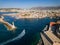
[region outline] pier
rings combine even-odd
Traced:
[[[6,30],[10,30],[11,31],[16,29],[17,28],[14,24],[14,22],[11,24],[3,20],[5,18],[3,17],[1,18],[0,19],[0,23],[4,24],[4,26],[8,29]]]
[[[42,40],[44,44],[45,45],[60,45],[60,38],[59,38],[51,31],[51,27],[49,27],[49,30],[44,30],[40,33]],[[41,42],[39,42],[38,45],[41,45],[39,43]]]

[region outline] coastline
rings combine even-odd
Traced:
[[[58,16],[59,18],[60,14],[60,9],[58,10],[52,10],[54,9],[48,10],[23,10],[25,9],[21,10],[16,10],[12,9],[9,11],[7,12],[19,12],[17,13],[13,13],[3,14],[0,15],[4,16],[9,16],[17,18],[15,19],[26,18],[41,18],[50,17],[50,18]],[[2,10],[0,10],[0,12],[6,12],[8,11]]]

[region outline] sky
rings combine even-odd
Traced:
[[[60,6],[60,0],[0,0],[0,8],[25,8],[38,7],[42,7],[55,6]]]

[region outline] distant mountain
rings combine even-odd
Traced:
[[[60,6],[56,7],[34,7],[30,9],[38,9],[36,10],[42,9],[40,10],[44,9],[46,10],[47,9],[60,9]]]

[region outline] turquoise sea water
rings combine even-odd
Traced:
[[[51,19],[48,17],[41,19],[25,19],[27,18],[23,19],[18,19],[18,20],[14,18],[9,16],[5,16],[4,20],[12,24],[12,22],[14,22],[16,27],[18,28],[14,31],[8,31],[4,25],[0,23],[0,44],[1,44],[7,41],[7,40],[11,40],[16,37],[25,29],[25,35],[21,38],[19,38],[4,45],[36,45],[40,39],[40,33],[44,28],[46,25],[49,25],[50,21],[54,21],[55,20]]]

